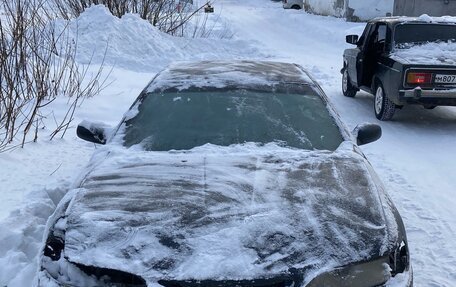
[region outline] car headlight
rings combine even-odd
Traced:
[[[67,287],[92,286],[108,286],[131,287],[143,287],[147,285],[144,279],[137,275],[119,270],[105,268],[93,266],[88,266],[70,261],[64,257],[65,239],[65,231],[56,224],[49,232],[43,251],[38,279],[38,286],[63,286]]]
[[[377,259],[341,267],[326,273],[321,274],[312,280],[306,287],[317,287],[321,286],[330,287],[371,287],[383,285],[392,277],[409,269],[409,261],[408,250],[405,242],[402,242],[394,251],[387,255]]]
[[[388,281],[391,276],[388,257],[381,257],[379,259],[363,263],[346,266],[322,274],[313,279],[306,287],[318,287],[322,286],[331,287],[371,287],[381,285]]]

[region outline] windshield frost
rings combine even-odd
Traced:
[[[126,121],[126,130],[123,144],[128,147],[139,143],[147,150],[160,151],[189,149],[209,143],[224,146],[249,142],[262,143],[277,142],[282,145],[309,150],[335,150],[343,140],[339,130],[320,97],[314,94],[310,95],[278,93],[270,93],[241,90],[229,91],[182,92],[146,95],[138,107],[139,111],[135,117]]]

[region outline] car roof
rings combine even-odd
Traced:
[[[419,24],[439,24],[456,25],[456,18],[454,17],[430,17],[426,15],[422,15],[424,16],[416,17],[400,16],[382,17],[378,17],[371,20],[368,22],[373,23],[382,22],[393,25],[404,23]]]
[[[217,60],[215,61],[177,62],[172,64],[156,76],[146,88],[146,92],[154,92],[168,90],[187,90],[193,88],[201,89],[214,88],[218,89],[231,88],[247,88],[272,87],[287,84],[292,84],[310,86],[316,85],[313,80],[303,68],[296,64],[279,62],[243,60],[225,61]]]

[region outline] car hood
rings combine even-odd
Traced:
[[[381,197],[371,178],[364,158],[353,151],[353,145],[345,143],[335,152],[325,152],[294,150],[271,145],[261,146],[250,144],[224,148],[208,145],[185,152],[149,152],[126,150],[114,151],[88,175],[66,211],[65,257],[74,263],[120,270],[138,275],[151,284],[159,279],[194,280],[213,279],[217,280],[266,278],[274,274],[284,274],[298,269],[307,277],[341,266],[383,255],[387,248],[389,232]]]

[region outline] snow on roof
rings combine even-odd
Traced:
[[[422,15],[418,17],[404,16],[381,17],[374,18],[373,21],[399,22],[405,22],[403,23],[412,22],[433,23],[441,23],[456,24],[456,17],[454,16],[445,16],[435,17],[425,14]]]
[[[417,20],[429,23],[456,23],[456,17],[452,16],[446,16],[436,17],[432,17],[426,14],[423,14],[417,18]]]
[[[146,88],[147,92],[153,92],[159,90],[172,89],[183,90],[192,87],[200,88],[209,87],[221,88],[229,86],[241,87],[258,86],[272,86],[276,84],[298,83],[308,85],[313,83],[312,79],[298,66],[294,64],[286,63],[262,61],[201,61],[197,62],[180,62],[172,64],[158,75],[150,85]]]

